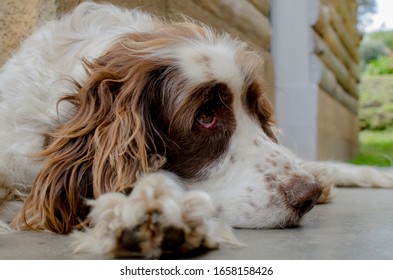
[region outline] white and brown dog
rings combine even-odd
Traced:
[[[127,10],[108,5],[82,3],[70,14],[44,25],[23,42],[21,49],[1,68],[0,76],[0,226],[4,231],[29,229],[68,233],[76,229],[77,250],[97,253],[134,254],[156,258],[165,253],[184,253],[200,247],[213,248],[224,242],[235,242],[229,226],[244,228],[265,228],[295,226],[317,201],[328,201],[334,184],[393,187],[393,173],[335,163],[309,163],[300,160],[276,142],[271,108],[264,94],[265,82],[258,77],[261,58],[244,43],[225,34],[219,34],[202,24],[186,19],[169,22],[138,10]]]

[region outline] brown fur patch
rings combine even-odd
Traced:
[[[264,170],[260,164],[256,164],[255,167],[256,170],[261,173],[264,173]]]
[[[266,161],[267,162],[272,166],[276,167],[278,165],[277,161],[274,160],[270,158],[267,158]]]
[[[272,130],[272,125],[274,124],[272,107],[266,97],[264,96],[262,87],[260,81],[256,79],[252,82],[243,95],[243,103],[245,107],[259,122],[262,128],[268,137],[275,142],[278,142]]]
[[[269,174],[265,174],[264,178],[266,183],[267,183],[267,189],[269,190],[278,188],[277,187],[277,183],[278,177],[277,175],[272,173],[267,173]]]
[[[179,112],[179,118],[165,130],[164,124],[164,134],[171,140],[167,145],[166,149],[167,153],[167,163],[163,168],[175,173],[179,176],[186,179],[194,179],[205,175],[199,173],[202,169],[218,159],[225,153],[228,147],[230,138],[235,130],[236,124],[232,109],[232,94],[226,85],[212,82],[203,85],[190,94],[190,100],[186,102]],[[194,119],[199,110],[204,110],[204,108],[208,108],[214,112],[217,120],[217,126],[211,129],[207,129],[198,124]],[[183,122],[187,118],[191,118],[190,125],[185,127]]]

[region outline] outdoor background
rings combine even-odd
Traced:
[[[389,0],[375,0],[373,1],[362,1],[366,9],[359,9],[359,28],[363,34],[363,38],[360,45],[361,62],[360,66],[361,78],[360,86],[359,113],[361,131],[359,136],[360,138],[360,154],[352,160],[352,162],[362,164],[370,164],[384,166],[391,166],[393,161],[393,15],[393,1]]]

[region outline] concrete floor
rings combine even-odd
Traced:
[[[248,246],[240,249],[224,248],[195,257],[198,259],[320,259],[324,260],[335,259],[393,259],[393,190],[375,189],[345,188],[347,189],[339,189],[338,194],[331,204],[318,205],[307,215],[301,227],[289,229],[265,230],[234,230],[239,240]],[[109,257],[84,254],[73,255],[69,245],[70,237],[52,234],[25,232],[19,232],[6,235],[0,235],[0,259],[104,259]]]

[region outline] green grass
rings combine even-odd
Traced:
[[[360,132],[359,139],[360,148],[359,155],[349,162],[356,164],[380,166],[393,166],[393,75],[382,75],[374,76],[362,75],[362,80],[360,85],[359,114],[361,126],[363,130]]]
[[[349,162],[355,164],[363,165],[386,166],[393,166],[393,128],[389,129],[380,131],[371,131],[367,130],[360,132],[360,154]]]

